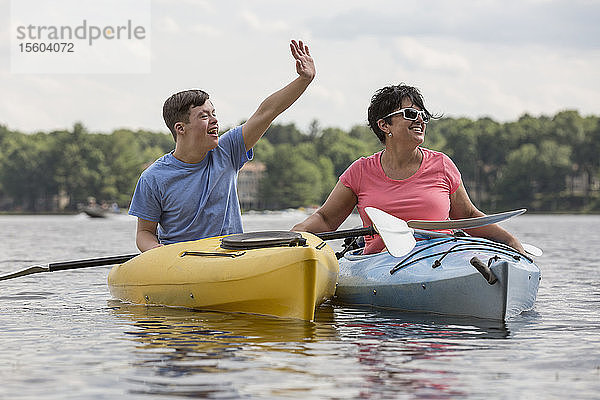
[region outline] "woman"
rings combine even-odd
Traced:
[[[424,140],[427,124],[433,116],[425,107],[422,96],[417,88],[404,85],[395,85],[381,88],[373,95],[368,111],[369,126],[384,146],[384,150],[369,157],[358,159],[343,173],[323,206],[305,220],[293,227],[293,231],[323,232],[336,230],[349,215],[356,205],[364,226],[373,225],[364,211],[365,207],[375,207],[404,220],[440,220],[478,217],[485,215],[473,205],[462,182],[459,170],[446,154],[420,147]],[[521,252],[525,252],[519,242],[512,234],[494,224],[466,230],[470,235],[483,237],[506,244]],[[386,249],[379,235],[365,238],[365,254],[377,253]]]

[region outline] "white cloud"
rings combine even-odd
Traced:
[[[221,36],[223,35],[223,31],[222,30],[210,25],[206,24],[197,24],[190,27],[190,32],[204,36],[212,38],[216,38]]]
[[[273,20],[270,18],[259,18],[259,16],[251,11],[245,10],[240,15],[242,21],[250,28],[255,31],[265,33],[273,33],[284,32],[290,29],[288,24],[281,20]]]
[[[375,36],[383,39],[398,36],[453,38],[465,42],[495,44],[510,43],[518,46],[522,44],[544,44],[554,47],[598,48],[600,44],[600,25],[597,21],[600,14],[600,2],[583,0],[577,1],[557,0],[545,2],[535,1],[456,1],[434,0],[422,2],[391,2],[383,0],[373,0],[368,3],[351,1],[333,13],[316,14],[308,18],[308,23],[317,38],[332,38],[351,41],[362,36]]]
[[[183,31],[182,27],[173,17],[169,16],[165,16],[160,18],[156,27],[159,32],[163,32],[171,34],[179,34]]]
[[[471,69],[469,60],[464,56],[452,50],[442,47],[438,48],[426,45],[424,41],[415,38],[407,37],[403,37],[394,41],[394,47],[400,59],[411,63],[415,69],[424,69],[432,71],[439,71],[464,73],[468,73]]]
[[[167,6],[166,8],[171,10],[175,7],[182,7],[187,9],[192,8],[204,13],[213,14],[216,12],[216,7],[215,9],[214,2],[207,0],[153,0],[153,4]],[[161,10],[163,8],[158,8]]]

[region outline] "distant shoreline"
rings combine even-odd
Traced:
[[[44,211],[36,212],[14,211],[0,211],[0,216],[37,216],[56,215],[73,216],[71,215],[86,214],[82,211]],[[527,211],[523,216],[532,215],[600,215],[600,212],[586,211],[576,210],[574,211]],[[242,213],[242,215],[247,214],[266,214],[276,212],[291,211],[288,209],[283,209],[281,210],[249,210]],[[489,213],[508,211],[506,210],[498,210],[494,211],[490,211]],[[298,209],[297,211],[302,211],[302,209]],[[126,213],[122,213],[123,215],[127,215]]]
[[[38,212],[24,211],[0,211],[0,215],[76,215],[81,213],[83,212],[77,211],[42,211]]]

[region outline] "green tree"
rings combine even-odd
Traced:
[[[294,150],[300,157],[316,166],[318,168],[320,176],[320,185],[311,189],[318,194],[319,199],[316,203],[306,204],[309,205],[319,204],[323,203],[337,182],[337,177],[334,172],[334,164],[328,157],[321,155],[316,151],[315,144],[310,142],[307,142],[294,146]]]
[[[274,145],[286,143],[289,144],[298,144],[308,140],[308,137],[300,132],[293,123],[284,125],[276,124],[271,125],[267,130],[264,137],[268,138],[269,142]]]
[[[577,115],[579,118],[579,123],[571,123],[580,127],[583,131],[574,136],[571,146],[573,150],[572,159],[574,173],[585,176],[587,180],[584,190],[584,197],[591,201],[592,191],[594,178],[598,178],[600,170],[600,119],[593,117],[582,118]],[[571,114],[569,117],[574,118]],[[564,123],[562,127],[564,130]]]
[[[41,134],[30,136],[19,134],[10,134],[4,136],[2,141],[3,155],[0,159],[0,180],[4,193],[14,199],[17,207],[27,211],[40,211],[46,208],[52,196],[57,191],[51,168],[48,151],[47,137]]]
[[[317,153],[330,159],[334,166],[334,173],[337,178],[358,158],[363,156],[367,156],[373,153],[373,148],[366,142],[360,138],[352,137],[342,130],[338,128],[326,128],[315,142]]]
[[[322,184],[322,176],[318,166],[302,157],[292,144],[281,144],[276,146],[276,150],[266,162],[267,175],[261,182],[261,192],[263,203],[272,209],[293,208],[319,203]]]
[[[539,200],[550,197],[556,197],[565,187],[566,177],[570,169],[570,156],[571,150],[568,146],[560,145],[551,140],[545,140],[537,146],[531,143],[525,144],[510,153],[507,158],[507,165],[502,171],[499,179],[495,188],[495,192],[498,204],[505,208],[515,207],[515,204],[525,206],[529,205],[533,210],[542,208]],[[559,206],[555,202],[554,207]]]
[[[361,142],[366,146],[367,153],[372,154],[380,150],[384,147],[376,136],[368,126],[358,125],[354,125],[348,133],[348,136]]]
[[[268,159],[272,157],[275,151],[275,146],[271,144],[268,138],[263,137],[261,140],[259,140],[253,148],[254,158],[253,160],[263,162]]]
[[[105,155],[100,148],[94,145],[93,140],[81,123],[76,123],[71,131],[54,132],[52,136],[55,142],[52,151],[56,181],[60,190],[67,194],[70,199],[69,208],[74,209],[80,204],[85,203],[88,197],[101,193],[103,182],[103,177],[107,175],[109,170]]]

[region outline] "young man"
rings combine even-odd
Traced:
[[[237,195],[237,175],[239,170],[253,155],[252,148],[262,136],[275,118],[295,102],[306,89],[315,76],[315,67],[307,46],[300,41],[291,40],[290,49],[296,63],[297,78],[286,86],[266,98],[251,117],[242,125],[234,128],[219,137],[218,132],[219,128],[214,107],[207,93],[200,90],[190,90],[174,94],[164,104],[163,117],[175,140],[175,150],[161,157],[142,173],[135,189],[129,213],[137,217],[136,245],[142,252],[165,244],[242,232],[241,212]]]

